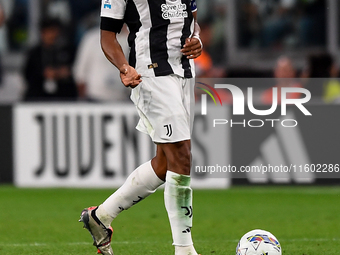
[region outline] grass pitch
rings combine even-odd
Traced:
[[[238,187],[225,190],[194,190],[194,226],[192,230],[196,250],[203,255],[213,254],[220,255],[233,255],[239,238],[248,231],[257,228],[265,229],[273,233],[279,240],[283,249],[283,254],[306,255],[339,254],[340,240],[340,222],[339,218],[340,206],[340,187]],[[41,254],[48,255],[70,254],[95,255],[97,250],[92,245],[92,240],[89,234],[78,221],[81,210],[85,207],[98,204],[111,194],[112,190],[56,189],[19,189],[9,186],[0,186],[0,255],[37,255]],[[113,223],[114,232],[112,245],[116,255],[148,255],[155,254],[170,255],[174,254],[171,244],[171,234],[163,199],[163,190],[159,190],[153,195],[127,211],[123,212]]]

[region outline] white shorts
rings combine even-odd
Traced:
[[[172,143],[191,139],[191,133],[194,114],[192,112],[194,104],[194,78],[190,79],[180,77],[176,75],[167,75],[169,76],[153,77],[142,77],[142,81],[137,87],[132,90],[131,99],[134,103],[137,109],[140,119],[136,128],[140,131],[150,135],[150,136],[155,143]]]

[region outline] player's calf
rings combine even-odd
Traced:
[[[175,255],[198,255],[194,248],[192,239],[191,234],[193,211],[192,204],[192,191],[190,187],[190,176],[178,174],[171,171],[168,171],[167,173],[165,186],[164,197],[166,209],[167,210],[171,228],[173,240],[173,244],[175,247]]]

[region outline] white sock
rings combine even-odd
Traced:
[[[175,246],[175,255],[197,255],[197,253],[193,245],[188,245],[190,246]]]
[[[173,245],[175,245],[175,249],[176,255],[197,255],[193,245],[191,234],[192,220],[192,191],[190,187],[190,176],[185,175],[181,175],[170,171],[167,171],[164,195],[166,210],[167,210],[171,227],[173,240]]]
[[[155,192],[155,191],[160,185],[164,183],[155,173],[151,165],[151,161],[148,161],[140,166],[132,172],[123,185],[114,193],[110,197],[106,199],[102,205],[100,205],[96,213],[97,216],[102,222],[106,227],[109,227],[113,219],[116,218],[121,211],[126,210],[151,194]]]

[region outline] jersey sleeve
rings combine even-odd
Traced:
[[[197,5],[196,0],[191,0],[191,10],[192,12],[196,12],[197,10]]]
[[[126,0],[102,0],[101,9],[101,22],[100,29],[118,33],[119,33],[124,23],[123,19],[124,19],[125,12],[126,8]]]

